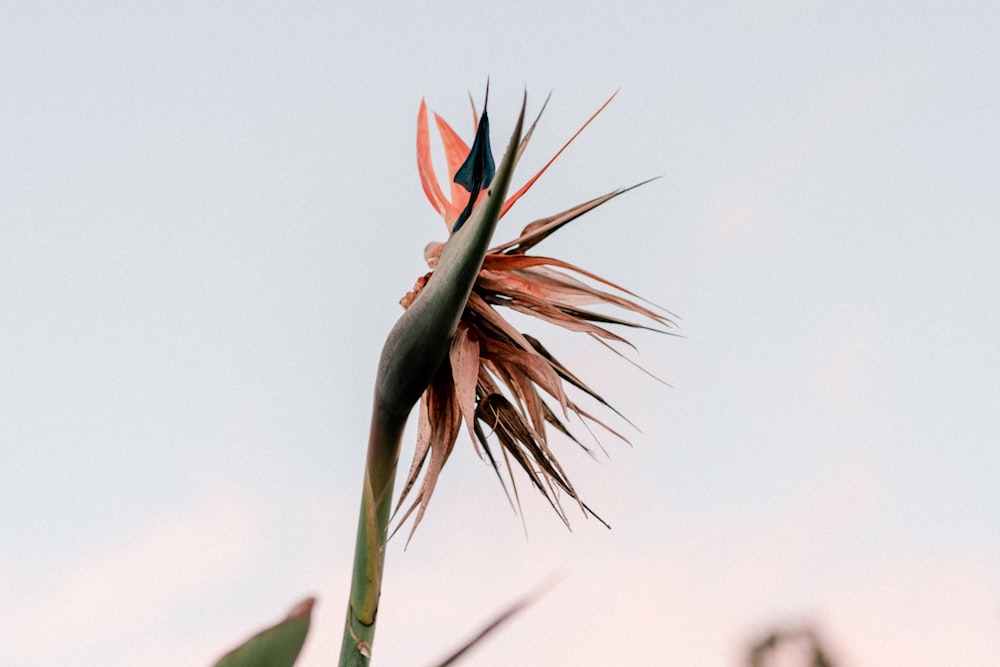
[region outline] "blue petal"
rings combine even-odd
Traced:
[[[469,202],[458,218],[451,232],[456,232],[469,217],[480,192],[489,185],[495,174],[495,165],[489,141],[489,123],[487,114],[484,108],[470,153],[466,160],[456,173],[454,181],[470,192]]]

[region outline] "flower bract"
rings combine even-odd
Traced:
[[[397,512],[412,493],[412,500],[400,519],[400,525],[413,515],[412,533],[423,517],[439,477],[463,429],[469,434],[478,454],[492,465],[509,497],[519,504],[514,469],[521,469],[533,487],[542,493],[563,521],[569,523],[563,499],[568,498],[588,515],[597,516],[584,504],[553,451],[551,434],[555,432],[589,452],[580,428],[593,433],[593,427],[626,441],[618,432],[578,402],[584,396],[598,409],[620,416],[598,392],[554,356],[538,339],[519,330],[503,313],[514,312],[593,338],[620,355],[619,345],[631,346],[622,331],[646,329],[668,333],[676,326],[673,315],[608,280],[568,262],[532,252],[539,243],[574,220],[632,188],[621,188],[526,225],[518,236],[488,249],[444,362],[420,398],[417,442],[411,467],[397,505]],[[417,162],[421,184],[427,199],[454,233],[488,190],[493,164],[485,109],[480,117],[471,148],[441,116],[433,116],[442,143],[449,180],[448,195],[440,186],[432,163],[430,123],[426,103],[422,102],[418,113]],[[553,157],[503,203],[500,215],[504,216],[615,96],[611,96]],[[412,304],[433,273],[445,243],[431,243],[424,253],[430,270],[400,302],[406,309]],[[537,118],[517,146],[516,159],[521,157],[537,124]]]

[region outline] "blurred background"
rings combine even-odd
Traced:
[[[617,88],[622,92],[502,222],[496,238],[510,239],[528,222],[621,186],[664,176],[579,220],[538,248],[610,278],[680,315],[683,338],[636,335],[637,361],[671,385],[657,383],[587,339],[540,329],[547,346],[634,422],[620,425],[634,446],[604,439],[609,456],[593,461],[566,443],[561,457],[582,496],[613,528],[577,516],[570,531],[522,484],[523,522],[511,510],[490,468],[461,440],[409,549],[397,538],[389,547],[374,665],[429,665],[476,631],[505,605],[554,575],[560,585],[473,653],[474,665],[737,665],[776,628],[810,628],[836,665],[996,665],[1000,659],[1000,353],[991,333],[1000,329],[1000,45],[1000,6],[993,3],[602,3],[207,3],[6,3],[0,10],[0,610],[1,665],[204,665],[311,593],[320,597],[301,665],[332,664],[341,639],[374,373],[384,337],[401,312],[398,301],[425,270],[421,249],[447,232],[422,193],[415,168],[415,118],[421,98],[471,138],[469,95],[481,102],[488,76],[494,149],[499,159],[526,89],[530,115],[553,93],[520,172],[523,181]],[[411,429],[400,462],[405,473],[414,441]]]

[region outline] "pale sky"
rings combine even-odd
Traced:
[[[204,665],[311,594],[319,598],[301,666],[332,665],[342,631],[374,373],[382,344],[423,264],[422,249],[446,231],[420,190],[415,161],[416,112],[422,97],[471,139],[468,94],[481,101],[488,77],[494,150],[499,159],[526,89],[530,114],[553,92],[517,183],[543,163],[614,90],[621,94],[502,222],[496,239],[510,239],[526,223],[621,186],[663,175],[561,231],[537,249],[605,275],[681,316],[681,338],[638,335],[639,361],[672,385],[659,385],[604,350],[563,331],[537,330],[547,345],[633,421],[632,448],[607,440],[609,457],[595,463],[566,444],[561,451],[580,494],[614,529],[577,517],[568,533],[544,502],[525,496],[526,536],[491,472],[461,440],[411,545],[390,544],[373,665],[431,665],[520,595],[556,574],[562,583],[474,653],[468,665],[736,665],[745,646],[774,624],[812,624],[843,666],[1000,664],[1000,353],[992,336],[1000,327],[1000,4],[815,2],[760,3],[410,3],[397,8],[356,3],[6,3],[0,10],[0,622],[0,667]],[[407,435],[400,467],[408,468],[413,432]]]

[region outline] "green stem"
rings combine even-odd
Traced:
[[[351,589],[339,664],[343,667],[365,667],[369,663],[380,594],[395,472],[405,420],[396,423],[392,420],[380,419],[376,409],[372,421],[356,542]]]

